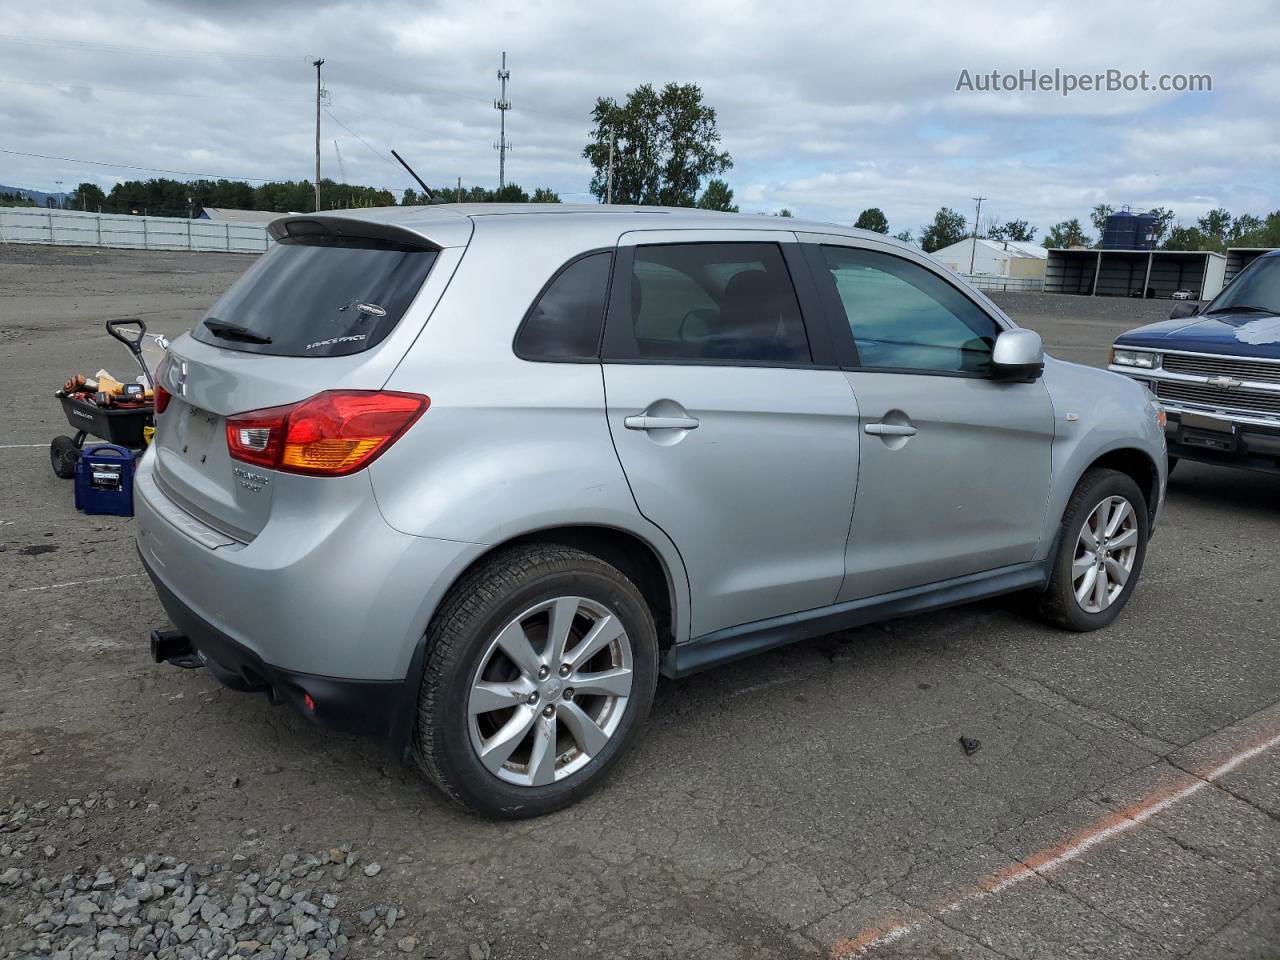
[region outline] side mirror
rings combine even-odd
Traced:
[[[1200,305],[1197,301],[1178,301],[1172,308],[1169,314],[1169,319],[1180,319],[1195,316],[1200,312]]]
[[[992,352],[992,378],[998,380],[1034,380],[1042,374],[1044,363],[1044,355],[1041,337],[1033,331],[1025,329],[1005,330],[998,335]]]

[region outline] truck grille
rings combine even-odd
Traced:
[[[1239,389],[1227,391],[1209,385],[1163,381],[1155,381],[1155,391],[1158,398],[1173,403],[1188,403],[1219,409],[1269,414],[1280,414],[1280,391],[1273,393],[1254,390]]]
[[[1280,383],[1280,363],[1274,363],[1226,357],[1211,357],[1164,354],[1162,367],[1169,372],[1213,377],[1218,376],[1226,376],[1235,379],[1274,383]]]

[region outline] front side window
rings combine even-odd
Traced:
[[[622,318],[620,336],[610,338],[609,352],[612,359],[639,359],[653,361],[737,361],[745,363],[785,363],[810,362],[811,355],[796,295],[780,247],[767,243],[707,243],[640,246],[635,249],[630,279],[630,301],[613,314]]]
[[[607,294],[612,255],[606,251],[577,259],[561,270],[544,290],[526,317],[515,341],[515,354],[526,360],[555,361],[596,359]]]
[[[933,372],[984,374],[990,371],[991,354],[1000,328],[987,314],[950,284],[927,269],[901,257],[857,248],[822,246],[822,253],[852,331],[861,367],[919,370]]]

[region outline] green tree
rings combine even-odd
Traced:
[[[535,189],[531,199],[532,203],[560,203],[561,199],[558,193],[549,188],[544,187],[540,187]]]
[[[1209,241],[1199,227],[1176,225],[1169,232],[1168,236],[1163,245],[1163,249],[1170,250],[1204,250]]]
[[[1197,226],[1203,237],[1208,248],[1222,252],[1225,248],[1227,238],[1232,230],[1232,215],[1224,208],[1216,208],[1209,211],[1197,221]]]
[[[1242,214],[1234,219],[1229,234],[1230,246],[1260,246],[1265,227],[1263,219],[1253,214]]]
[[[1085,232],[1078,218],[1074,218],[1068,221],[1063,221],[1050,227],[1043,241],[1044,247],[1050,249],[1057,248],[1086,247],[1092,245],[1092,240]]]
[[[1101,244],[1101,239],[1105,229],[1105,224],[1107,217],[1113,214],[1114,210],[1110,205],[1104,204],[1099,204],[1094,206],[1090,214],[1090,220],[1095,230],[1098,232],[1099,238],[1098,242]]]
[[[1152,209],[1148,212],[1155,218],[1154,228],[1154,232],[1156,243],[1159,244],[1163,241],[1169,230],[1174,220],[1174,212],[1170,209],[1163,207],[1157,207]]]
[[[914,244],[915,241],[911,230],[907,229],[894,235],[896,239],[906,243]]]
[[[95,212],[105,206],[107,198],[105,193],[98,185],[88,182],[82,182],[68,197],[66,205],[68,209]]]
[[[1037,228],[1030,225],[1026,219],[1021,219],[1006,222],[993,228],[988,233],[989,238],[995,240],[1003,240],[1021,242],[1033,242]]]
[[[0,193],[0,206],[23,207],[34,207],[36,204],[30,199],[22,194],[10,192]]]
[[[920,245],[925,252],[933,252],[965,239],[968,234],[966,227],[967,222],[964,216],[951,208],[943,207],[935,215],[934,222],[922,228]]]
[[[783,207],[773,215],[775,216],[785,218],[793,218],[793,212],[788,208]]]
[[[733,203],[734,192],[723,179],[714,178],[709,181],[696,203],[698,208],[728,212],[739,212],[739,207]]]
[[[889,226],[886,216],[880,208],[874,207],[862,210],[854,224],[854,228],[867,230],[881,234],[888,234]]]
[[[591,114],[594,125],[583,154],[595,170],[590,186],[591,193],[604,203],[608,196],[610,140],[614,141],[613,198],[616,203],[649,205],[694,206],[703,179],[723,172],[733,166],[729,153],[720,149],[715,109],[704,103],[698,85],[669,83],[658,92],[648,83],[632,91],[622,105],[610,98],[598,98]]]

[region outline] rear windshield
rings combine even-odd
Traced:
[[[385,338],[401,319],[435,263],[437,252],[384,241],[344,238],[338,243],[284,239],[272,247],[220,298],[192,332],[196,340],[223,348],[278,356],[313,357],[346,356],[368,350]]]

